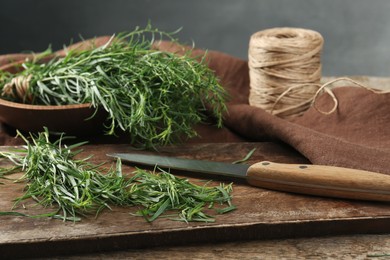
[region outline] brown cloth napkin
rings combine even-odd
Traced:
[[[315,164],[339,166],[373,171],[390,174],[390,94],[377,94],[361,88],[353,87],[341,87],[333,90],[339,102],[338,110],[330,115],[324,115],[311,108],[303,115],[290,121],[276,117],[259,108],[248,105],[249,87],[249,69],[246,61],[215,51],[208,51],[206,60],[210,68],[215,72],[230,95],[230,99],[224,123],[226,127],[220,130],[210,126],[197,126],[201,137],[188,141],[193,142],[206,142],[211,140],[215,142],[227,142],[249,140],[255,141],[278,140],[290,145]],[[185,49],[169,42],[162,42],[155,46],[158,49],[182,54]],[[329,110],[333,103],[327,95],[321,95],[316,105],[323,110]],[[17,140],[4,131],[0,131],[0,145],[18,144]],[[0,56],[0,65],[7,66],[7,61],[15,61],[25,56]],[[206,54],[203,50],[196,49],[191,53],[195,56]]]
[[[314,164],[329,165],[360,169],[390,174],[390,94],[376,94],[366,89],[355,87],[338,87],[334,91],[339,103],[338,110],[329,115],[322,114],[312,107],[302,116],[290,121],[276,117],[261,109],[248,105],[249,87],[249,71],[247,62],[216,51],[207,51],[207,60],[209,67],[214,70],[229,93],[231,97],[228,107],[228,112],[225,118],[225,125],[240,136],[254,140],[278,139],[290,145],[307,158]],[[333,105],[331,98],[327,94],[320,96],[317,102],[317,107],[325,111],[330,110]],[[161,42],[157,48],[174,52],[181,53],[183,49],[168,42]],[[201,55],[205,53],[201,50],[195,50],[193,55]]]

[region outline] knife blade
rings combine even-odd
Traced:
[[[233,164],[221,162],[187,159],[155,155],[149,155],[133,153],[113,153],[106,156],[119,158],[123,161],[132,163],[159,167],[169,169],[175,169],[184,171],[195,172],[239,178],[244,178],[250,185],[267,189],[301,194],[359,200],[380,201],[390,201],[390,176],[388,175],[375,172],[340,167],[305,164],[288,164],[263,161],[251,165],[237,164]]]

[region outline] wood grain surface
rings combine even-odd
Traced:
[[[234,181],[233,203],[239,208],[232,213],[216,216],[216,223],[183,223],[162,218],[148,224],[143,218],[130,215],[134,208],[113,208],[112,211],[105,210],[96,219],[92,216],[75,223],[45,218],[38,219],[10,216],[1,216],[0,227],[0,255],[4,257],[38,257],[69,254],[76,254],[163,246],[186,245],[193,243],[223,242],[262,239],[268,239],[348,234],[381,233],[390,232],[390,204],[332,199],[291,194],[256,188],[235,180],[215,179],[215,181]],[[161,148],[159,152],[163,155],[230,162],[243,158],[251,149],[256,148],[255,152],[247,163],[253,163],[264,160],[286,163],[307,163],[307,160],[290,148],[282,144],[266,143],[191,144]],[[137,152],[127,145],[89,145],[84,148],[84,155],[94,154],[93,160],[96,162],[111,161],[105,154],[113,152]],[[13,199],[22,194],[23,184],[7,182],[0,189],[0,211],[9,211],[12,207]],[[25,203],[25,212],[29,214],[41,213],[42,209],[35,207],[30,203]],[[202,179],[206,176],[195,176],[194,174],[175,172],[194,181]],[[135,168],[126,165],[124,171],[131,171]]]
[[[56,260],[65,259],[72,260],[123,259],[168,259],[173,260],[180,259],[238,259],[242,260],[247,259],[256,260],[271,259],[298,260],[305,259],[316,260],[333,259],[385,260],[390,259],[390,235],[352,235],[348,236],[317,237],[311,238],[279,239],[214,243],[191,245],[162,247],[142,249],[132,249],[120,251],[96,253],[90,254],[70,256],[56,256],[49,259]]]

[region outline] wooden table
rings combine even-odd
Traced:
[[[258,240],[242,242],[218,243],[213,243],[184,246],[150,248],[138,250],[130,250],[84,255],[56,257],[54,259],[114,259],[235,259],[311,259],[371,259],[375,260],[390,259],[390,235],[355,235],[351,236],[338,236],[307,238],[269,240]]]
[[[232,242],[245,248],[258,243],[263,244],[268,242],[237,242],[242,241],[351,234],[382,233],[390,233],[390,204],[332,199],[297,195],[255,188],[241,182],[234,182],[234,204],[239,208],[231,213],[217,216],[215,223],[183,223],[161,218],[152,223],[148,223],[142,218],[129,215],[130,208],[115,208],[111,211],[106,210],[96,219],[92,217],[84,219],[79,223],[65,222],[52,219],[37,219],[9,216],[2,217],[0,224],[0,251],[2,256],[12,257],[21,256],[48,256],[69,254],[100,253],[109,250],[121,251],[131,249],[131,251],[113,254],[120,258],[127,254],[141,254],[140,248],[157,247],[164,247],[171,250],[179,252],[183,250],[196,251],[197,246],[187,247],[191,244],[209,244],[199,248],[209,248],[210,252],[204,251],[205,255],[216,252],[215,245],[219,251],[242,253],[242,249],[233,252],[231,243],[225,245],[217,243]],[[257,148],[248,163],[265,160],[289,163],[304,163],[308,161],[290,148],[282,144],[264,142],[256,143],[189,144],[162,148],[159,152],[163,155],[231,162],[244,157],[251,149]],[[127,145],[89,145],[84,147],[84,155],[94,154],[94,162],[108,161],[106,154],[112,152],[135,152]],[[4,211],[12,207],[12,199],[21,194],[23,185],[6,183],[0,190],[0,209]],[[26,203],[27,214],[38,214],[40,210]],[[177,172],[195,182],[199,177]],[[133,166],[124,165],[124,171],[134,171]],[[153,254],[153,249],[147,249],[148,253]],[[176,248],[171,246],[186,246]]]
[[[242,182],[234,182],[233,203],[239,208],[234,212],[218,216],[215,223],[192,223],[188,224],[162,219],[147,224],[142,218],[129,215],[130,208],[115,208],[111,211],[106,210],[97,219],[88,218],[79,223],[72,223],[51,219],[34,219],[11,216],[2,216],[0,224],[0,254],[3,258],[30,257],[34,256],[41,257],[81,259],[110,258],[118,259],[129,258],[144,259],[152,258],[187,259],[219,258],[230,259],[268,259],[272,258],[297,259],[351,258],[366,259],[377,257],[385,258],[390,252],[390,204],[342,200],[298,195],[272,191],[251,187]],[[253,143],[197,144],[166,147],[160,151],[163,155],[231,162],[241,158],[252,148],[257,148],[248,163],[252,163],[261,160],[291,163],[304,163],[308,161],[291,148],[279,143]],[[107,161],[106,153],[115,151],[134,152],[128,145],[90,145],[85,147],[85,154],[94,154],[94,162]],[[22,193],[22,184],[0,186],[0,211],[9,210],[12,205],[12,199]],[[367,78],[366,84],[374,87],[380,82],[380,88],[388,88],[381,78]],[[201,177],[178,172],[178,174],[195,181]],[[32,208],[27,203],[28,213],[38,213],[40,209]],[[123,166],[128,171],[134,170],[133,166]],[[230,181],[222,178],[215,181]]]

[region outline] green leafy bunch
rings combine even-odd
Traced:
[[[103,173],[102,165],[97,165],[90,162],[90,157],[80,158],[79,154],[82,150],[77,148],[86,143],[83,142],[68,146],[62,144],[66,137],[62,137],[54,142],[50,141],[48,129],[35,136],[31,135],[29,139],[18,133],[27,142],[24,147],[11,151],[1,151],[0,156],[12,162],[14,166],[7,171],[3,169],[0,171],[8,175],[22,170],[23,176],[17,181],[26,183],[24,195],[15,199],[15,208],[27,199],[32,199],[44,207],[55,208],[53,212],[33,216],[17,211],[0,211],[0,215],[11,215],[35,217],[50,217],[73,221],[79,221],[84,216],[91,214],[98,214],[102,210],[113,206],[130,207],[135,206],[139,208],[136,215],[145,217],[146,221],[153,221],[160,216],[165,215],[167,211],[176,212],[176,217],[169,216],[173,219],[187,222],[192,221],[199,221],[210,222],[214,221],[214,217],[204,212],[209,208],[213,208],[220,214],[236,209],[231,203],[232,184],[209,187],[207,183],[201,186],[190,183],[187,179],[177,177],[165,171],[153,172],[139,169],[128,176],[123,175],[121,161],[117,160],[116,167],[112,167]]]
[[[181,55],[159,50],[152,47],[157,41],[166,39],[178,45],[180,43],[173,37],[175,33],[166,33],[153,28],[149,24],[145,29],[135,28],[133,32],[120,33],[104,45],[90,50],[79,50],[69,51],[65,57],[55,58],[46,63],[42,63],[38,60],[26,61],[23,65],[24,70],[16,74],[0,73],[0,90],[14,78],[28,79],[28,89],[22,97],[15,95],[7,95],[3,93],[3,98],[16,102],[44,105],[60,105],[89,103],[96,109],[103,109],[107,112],[106,131],[108,135],[114,135],[120,130],[130,134],[131,143],[147,146],[163,145],[179,141],[183,138],[196,136],[196,131],[192,128],[195,124],[206,121],[206,106],[213,109],[209,112],[216,120],[218,126],[222,125],[222,115],[225,110],[226,93],[214,73],[204,62],[204,57],[192,57],[191,50]]]

